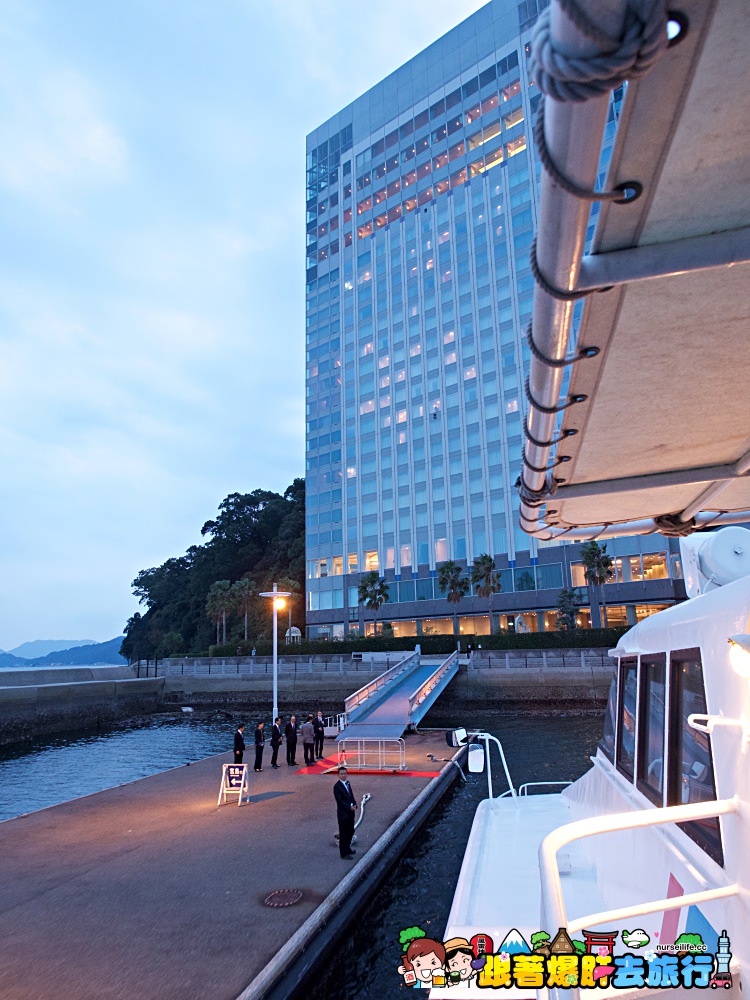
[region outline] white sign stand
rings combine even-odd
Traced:
[[[238,806],[242,806],[243,796],[249,800],[249,781],[247,764],[224,764],[222,768],[222,776],[220,790],[217,805],[225,804],[229,795],[238,795]]]

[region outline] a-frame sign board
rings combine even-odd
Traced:
[[[224,764],[222,768],[222,776],[220,790],[217,805],[225,804],[229,795],[238,795],[238,806],[242,805],[243,797],[249,800],[249,781],[247,764]]]

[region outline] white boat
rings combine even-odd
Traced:
[[[750,531],[733,526],[750,520],[750,394],[747,390],[750,299],[750,120],[741,98],[750,83],[750,5],[744,0],[686,0],[671,15],[673,40],[664,48],[664,5],[610,0],[578,0],[576,25],[565,15],[571,4],[554,0],[532,43],[538,62],[533,71],[543,91],[555,92],[559,64],[580,93],[592,81],[592,99],[567,102],[564,81],[543,111],[546,169],[541,190],[526,444],[520,482],[522,527],[541,540],[607,538],[658,531],[680,536],[690,600],[638,623],[613,649],[614,677],[602,739],[588,773],[565,789],[519,787],[478,806],[444,937],[455,950],[468,941],[464,978],[454,984],[434,980],[431,997],[573,995],[592,987],[601,995],[686,994],[697,988],[741,990],[750,978]],[[608,111],[608,88],[599,84],[630,43],[637,69],[612,70],[611,88],[629,78],[604,186],[626,192],[626,203],[604,202],[587,256],[582,251],[591,219],[580,189],[595,187]],[[577,293],[594,291],[581,308],[575,305]]]

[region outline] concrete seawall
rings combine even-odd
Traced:
[[[0,671],[0,744],[22,741],[39,733],[91,728],[131,717],[190,705],[197,708],[216,708],[253,715],[270,713],[272,671],[266,662],[213,664],[212,669],[200,660],[192,670],[182,661],[162,662],[166,676],[137,677],[137,670],[128,667],[54,668]],[[604,650],[513,651],[486,651],[461,664],[461,669],[431,712],[438,717],[455,714],[456,710],[568,711],[604,709],[613,668]],[[278,678],[279,710],[286,715],[322,709],[327,715],[343,711],[345,698],[386,668],[384,663],[353,662],[337,656],[281,665]]]

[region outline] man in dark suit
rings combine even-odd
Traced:
[[[346,767],[342,765],[338,769],[339,779],[334,786],[334,796],[336,801],[339,832],[339,846],[341,859],[352,860],[355,853],[351,847],[351,841],[354,833],[356,802],[348,780],[348,773]]]
[[[243,764],[243,754],[245,747],[243,735],[244,729],[245,728],[244,724],[240,724],[237,729],[234,735],[234,764]]]
[[[323,717],[322,712],[318,710],[317,717],[313,720],[314,734],[314,754],[316,759],[322,759],[325,734],[325,723]]]
[[[296,717],[292,715],[288,724],[286,725],[284,735],[285,735],[287,751],[286,752],[288,766],[296,765],[297,728]]]
[[[261,720],[256,727],[254,740],[255,744],[255,763],[254,770],[258,772],[262,771],[262,758],[265,741],[263,729],[264,729],[264,724]]]
[[[280,717],[277,717],[274,722],[272,729],[271,739],[272,755],[271,762],[273,768],[278,768],[279,766],[277,762],[278,753],[282,740],[282,735],[280,725]]]

